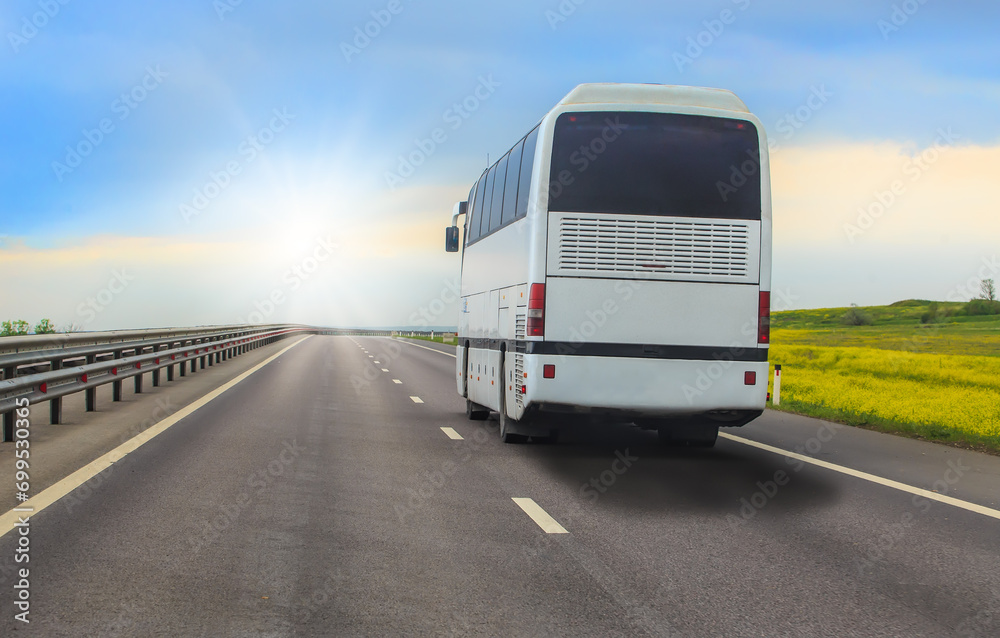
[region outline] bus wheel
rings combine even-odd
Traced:
[[[490,410],[467,399],[466,406],[466,415],[469,420],[487,420]]]
[[[513,433],[511,428],[513,420],[506,416],[504,408],[500,410],[500,435],[501,439],[504,443],[511,444],[523,443],[527,441],[527,437],[523,435]]]
[[[500,383],[499,427],[500,437],[503,442],[508,444],[521,443],[526,442],[528,437],[520,434],[516,434],[512,431],[513,427],[516,422],[506,414],[505,383]]]

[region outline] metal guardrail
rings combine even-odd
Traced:
[[[317,330],[317,334],[337,336],[392,336],[394,332],[387,329],[359,329],[331,328],[323,328]]]
[[[13,441],[16,407],[46,401],[50,402],[50,423],[57,424],[61,419],[61,400],[65,395],[86,391],[85,410],[94,411],[96,404],[96,387],[113,383],[112,401],[121,401],[124,378],[134,378],[135,393],[142,393],[144,373],[151,372],[153,387],[159,386],[161,370],[165,368],[168,381],[173,381],[176,367],[184,377],[189,366],[193,374],[200,363],[201,369],[292,334],[318,331],[310,327],[286,325],[248,327],[244,325],[201,328],[59,335],[33,335],[0,339],[0,367],[4,372],[4,380],[0,382],[0,411],[3,415],[2,441]],[[18,368],[35,367],[48,366],[47,371],[18,376]],[[83,365],[68,367],[64,364],[83,360]],[[72,343],[77,347],[65,347]]]

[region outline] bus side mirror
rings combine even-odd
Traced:
[[[446,227],[446,252],[458,252],[459,248],[459,230],[458,226]]]

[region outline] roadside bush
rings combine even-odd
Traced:
[[[23,320],[16,320],[14,321],[3,321],[0,325],[0,336],[12,336],[27,335],[29,332],[30,324]]]
[[[56,332],[55,326],[53,324],[50,319],[43,319],[37,323],[34,329],[35,334],[51,334]]]
[[[868,313],[856,307],[850,307],[841,318],[841,322],[846,325],[853,326],[864,326],[873,325],[874,321],[873,317]]]
[[[993,301],[980,298],[969,300],[963,308],[964,314],[971,316],[994,315],[1000,314],[1000,301]]]

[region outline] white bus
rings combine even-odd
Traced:
[[[458,216],[465,215],[461,260],[461,305],[458,325],[457,390],[466,400],[469,419],[483,419],[497,411],[503,441],[520,442],[530,436],[555,438],[559,430],[585,420],[616,420],[658,430],[664,442],[707,447],[715,444],[719,426],[741,426],[763,413],[767,393],[771,259],[771,206],[767,139],[761,123],[732,92],[717,89],[639,84],[586,84],[576,87],[525,136],[477,179],[466,202],[456,203],[446,241],[448,252],[459,251]]]

